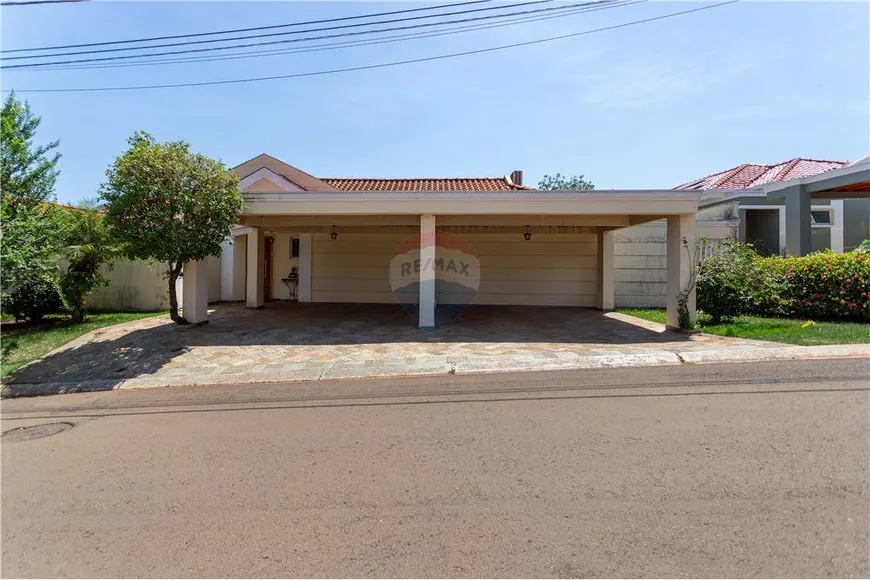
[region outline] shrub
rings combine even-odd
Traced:
[[[3,296],[3,312],[13,315],[16,320],[26,320],[32,322],[39,322],[45,315],[59,312],[64,307],[55,277],[42,273],[32,276],[20,278],[10,292]]]
[[[789,317],[870,321],[870,253],[854,252],[838,254],[827,251],[800,257],[776,257],[760,259],[763,269],[782,281],[780,291],[771,297],[767,309],[773,304],[781,311],[768,314],[783,314]]]
[[[698,268],[697,291],[697,305],[699,310],[711,317],[713,323],[754,312],[759,309],[757,304],[770,302],[767,297],[775,293],[776,282],[773,276],[761,266],[760,258],[751,245],[744,244],[733,240],[726,240],[721,243],[716,253],[700,261]]]

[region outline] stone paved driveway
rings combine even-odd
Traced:
[[[436,331],[422,332],[399,305],[347,305],[272,303],[262,310],[248,310],[238,304],[217,304],[210,313],[210,324],[198,327],[179,327],[162,316],[93,331],[20,370],[8,382],[6,394],[17,385],[56,384],[55,392],[142,386],[243,382],[501,370],[538,370],[579,367],[582,360],[594,360],[601,367],[632,356],[648,363],[679,363],[672,353],[731,346],[776,346],[766,343],[698,334],[692,336],[664,330],[662,326],[627,316],[580,309],[472,306],[456,318],[447,313]]]

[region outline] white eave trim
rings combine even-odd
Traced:
[[[243,193],[246,204],[245,214],[256,215],[283,214],[312,215],[385,214],[420,214],[429,213],[447,215],[537,214],[610,214],[667,215],[696,213],[700,192],[665,190],[597,190],[589,192],[549,192],[527,191],[491,192],[346,192],[342,193],[326,192],[287,193],[275,194]]]
[[[299,186],[284,177],[265,167],[261,168],[240,180],[239,186],[243,194],[245,189],[253,185],[262,179],[265,179],[274,185],[282,192],[297,192],[301,190]]]

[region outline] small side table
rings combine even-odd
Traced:
[[[289,300],[294,301],[298,301],[298,296],[297,292],[299,279],[298,276],[292,276],[287,278],[282,278],[281,281],[284,285],[288,287],[289,293]]]

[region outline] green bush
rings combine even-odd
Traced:
[[[710,316],[713,323],[743,315],[798,318],[818,320],[845,320],[870,321],[870,253],[860,251],[838,254],[828,251],[811,254],[803,257],[760,257],[751,246],[732,240],[723,242],[718,253],[701,261],[698,267],[697,296],[698,310]]]
[[[800,257],[773,257],[760,259],[763,268],[782,282],[780,289],[768,298],[767,310],[776,309],[768,314],[811,319],[870,321],[870,253],[852,252],[839,254],[828,251]]]
[[[755,312],[763,303],[765,311],[769,309],[769,297],[775,294],[777,290],[776,277],[762,267],[760,257],[751,245],[741,243],[734,240],[727,240],[720,243],[716,253],[700,261],[698,268],[697,289],[697,305],[699,310],[710,316],[714,323]]]
[[[17,320],[24,320],[32,322],[39,322],[45,315],[60,312],[64,305],[54,277],[43,273],[35,273],[34,275],[20,278],[8,294],[4,294],[2,309],[4,313],[11,314]]]

